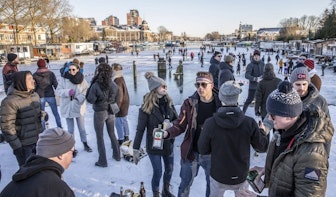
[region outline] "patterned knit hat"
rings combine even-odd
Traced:
[[[268,97],[266,102],[266,106],[267,112],[271,115],[275,115],[283,117],[294,117],[298,116],[302,113],[303,107],[303,105],[300,97],[298,93],[293,89],[293,85],[290,82],[286,81],[282,81],[278,86],[278,88],[271,93]]]
[[[293,83],[296,81],[303,80],[305,80],[309,82],[310,84],[310,78],[309,73],[306,67],[299,67],[295,68],[292,72],[290,76],[290,82]]]
[[[146,72],[145,75],[146,80],[147,78],[148,83],[148,87],[150,91],[151,91],[163,85],[166,85],[166,82],[161,78],[154,76],[154,73],[152,72]]]
[[[40,68],[45,68],[46,66],[46,61],[43,59],[39,59],[37,62],[37,66]]]

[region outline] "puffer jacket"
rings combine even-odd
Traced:
[[[193,161],[195,158],[192,151],[193,149],[193,143],[197,143],[198,142],[193,142],[194,137],[196,133],[197,125],[198,103],[200,99],[200,98],[197,92],[194,93],[194,94],[184,101],[181,107],[179,117],[174,122],[174,126],[166,130],[169,134],[168,138],[174,138],[186,131],[183,141],[181,145],[181,157],[184,162],[188,159],[188,160]],[[215,88],[213,90],[213,94],[215,101],[216,107],[217,109],[221,107],[222,106],[217,94]]]
[[[76,84],[72,83],[69,79],[63,78],[62,78],[56,90],[56,94],[59,95],[60,99],[60,108],[61,116],[64,118],[76,118],[85,115],[86,109],[86,100],[85,98],[86,92],[88,88],[88,84],[86,80],[84,79],[80,84]],[[69,94],[70,89],[74,89],[75,91],[75,95],[72,100]]]
[[[75,197],[74,193],[70,187],[62,180],[62,174],[64,171],[63,167],[57,163],[47,158],[39,156],[33,155],[27,159],[27,162],[13,175],[12,180],[3,190],[0,195],[0,197],[22,197],[26,196],[43,197]]]
[[[304,111],[300,118],[306,118],[306,121],[301,125],[305,124],[307,125],[301,127],[301,131],[293,137],[286,149],[272,162],[277,139],[273,137],[269,147],[266,159],[265,174],[265,182],[269,189],[269,196],[272,197],[284,196],[307,197],[321,197],[325,196],[328,168],[328,152],[326,142],[331,140],[333,131],[333,128],[327,123],[329,118],[319,107],[312,105]]]
[[[91,86],[88,91],[89,91],[86,98],[89,103],[91,103],[95,112],[109,110],[109,104],[114,103],[117,101],[118,93],[118,88],[116,84],[111,80],[110,82],[111,88],[107,91],[103,91],[100,87],[98,82],[94,82]]]
[[[54,73],[48,69],[44,68],[42,69],[38,69],[33,75],[34,79],[36,84],[35,91],[39,94],[40,98],[49,97],[55,97],[55,93],[54,89],[56,89],[58,85],[58,82]]]
[[[218,112],[213,115],[213,117],[207,119],[203,125],[203,129],[198,142],[198,147],[200,154],[211,154],[211,164],[210,173],[211,177],[222,184],[235,185],[245,181],[250,165],[250,144],[257,152],[266,152],[268,147],[269,137],[264,135],[260,130],[255,120],[249,116],[245,116],[241,109],[236,106],[226,106],[218,109]]]
[[[168,139],[164,140],[163,149],[161,150],[153,148],[153,132],[154,128],[158,128],[159,123],[160,124],[162,125],[165,118],[158,107],[155,106],[152,110],[153,111],[149,114],[145,112],[140,108],[139,111],[138,120],[138,124],[136,130],[136,134],[133,145],[133,149],[135,149],[139,150],[144,133],[146,130],[146,151],[150,154],[156,154],[165,156],[169,156],[173,151],[173,147],[174,139]],[[167,109],[167,113],[169,121],[171,122],[177,118],[177,113],[174,106],[171,106],[173,107]]]
[[[37,143],[39,133],[43,132],[43,128],[41,122],[41,115],[40,98],[37,93],[33,92],[21,91],[14,89],[13,88],[13,92],[9,92],[8,96],[3,99],[1,105],[1,129],[4,135],[6,140],[10,145],[13,150],[20,148],[23,146],[35,144]]]
[[[218,85],[218,80],[219,70],[219,66],[220,62],[218,61],[213,57],[210,60],[210,64],[211,64],[209,68],[209,72],[212,74],[213,78],[214,85],[217,89],[219,88]]]
[[[245,78],[249,80],[249,89],[256,89],[258,84],[257,79],[257,78],[262,76],[264,71],[264,62],[262,61],[258,61],[252,60],[247,66],[245,74]]]

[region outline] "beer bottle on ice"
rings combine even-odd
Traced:
[[[140,187],[140,192],[139,190],[140,196],[141,197],[146,197],[146,192],[144,186],[144,182],[141,182]]]
[[[123,187],[121,185],[120,190],[120,197],[123,197]]]

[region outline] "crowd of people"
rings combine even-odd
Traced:
[[[325,196],[329,153],[334,130],[325,98],[319,93],[322,82],[315,69],[314,61],[303,55],[299,57],[299,61],[284,73],[284,80],[276,77],[274,65],[269,61],[265,64],[258,49],[252,52],[250,64],[243,63],[244,73],[249,85],[247,97],[243,107],[239,106],[238,100],[243,84],[236,81],[235,76],[240,73],[240,60],[244,55],[229,53],[223,56],[223,51],[213,51],[208,71],[197,71],[194,81],[195,91],[182,104],[179,113],[175,109],[174,102],[168,93],[166,81],[151,72],[146,72],[144,77],[147,81],[148,91],[144,96],[139,111],[135,137],[131,139],[127,117],[130,103],[130,99],[123,75],[123,65],[116,63],[109,65],[107,57],[96,58],[96,67],[94,77],[90,83],[85,80],[82,69],[84,64],[76,58],[65,63],[61,71],[61,79],[57,80],[54,73],[47,68],[47,62],[43,59],[37,60],[37,72],[19,71],[17,67],[18,61],[17,55],[13,53],[8,54],[8,62],[3,69],[4,88],[7,95],[1,102],[1,128],[4,138],[12,149],[20,169],[13,176],[12,181],[1,191],[0,196],[74,196],[74,192],[62,179],[62,175],[78,152],[75,148],[74,128],[75,119],[84,150],[89,153],[94,151],[89,145],[86,135],[85,122],[86,102],[92,103],[94,129],[96,134],[98,157],[95,167],[108,167],[103,132],[106,127],[113,153],[112,158],[118,163],[122,157],[120,147],[124,142],[132,140],[133,163],[139,164],[141,144],[144,135],[148,156],[153,170],[152,174],[151,189],[154,197],[162,196],[169,197],[175,196],[170,189],[174,163],[174,143],[177,136],[184,135],[181,145],[180,181],[177,197],[189,197],[191,186],[201,166],[205,174],[206,192],[202,195],[214,197],[223,196],[227,190],[233,190],[236,196],[259,196],[254,192],[249,190],[247,176],[251,170],[258,173],[257,179],[262,179],[268,190],[269,196]],[[265,166],[257,166],[250,168],[250,145],[256,152],[267,153]],[[58,127],[49,129],[47,123],[49,116],[44,110],[48,102]],[[256,118],[250,117],[244,113],[253,101]],[[283,59],[277,54],[278,73],[282,73]],[[154,131],[162,130],[161,145],[157,146],[157,137]],[[61,122],[61,117],[66,120],[66,129]],[[161,177],[164,183],[160,190]],[[233,69],[237,61],[236,74]],[[186,50],[180,53],[185,54]]]

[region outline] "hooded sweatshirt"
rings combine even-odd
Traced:
[[[22,197],[26,196],[43,197],[73,197],[75,196],[73,192],[69,186],[62,180],[62,174],[64,171],[63,167],[57,163],[47,158],[42,157],[40,156],[34,155],[27,159],[26,163],[13,175],[12,180],[3,190],[0,195],[0,197]]]
[[[254,119],[248,116],[245,116],[239,107],[235,106],[220,107],[217,113],[215,113],[213,117],[209,118],[205,121],[201,135],[198,142],[198,146],[200,154],[211,154],[211,163],[210,176],[217,181],[223,184],[234,185],[244,182],[246,179],[250,164],[250,144],[257,152],[266,152],[268,145],[268,136],[263,135]]]

